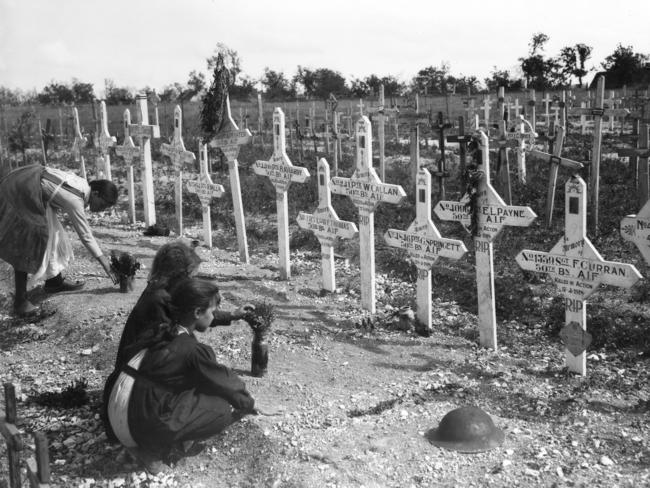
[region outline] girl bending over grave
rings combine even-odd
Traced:
[[[14,313],[21,317],[36,317],[41,311],[27,299],[27,274],[33,274],[32,282],[45,277],[44,291],[51,293],[74,290],[83,287],[83,282],[74,282],[62,277],[61,271],[65,269],[73,257],[71,244],[64,229],[56,216],[57,210],[66,213],[85,247],[99,262],[114,284],[118,282],[108,260],[99,247],[93,236],[84,213],[85,205],[93,212],[103,211],[116,203],[118,196],[117,186],[107,180],[88,181],[74,174],[39,165],[29,165],[14,170],[0,181],[0,258],[13,266],[15,275]]]
[[[157,252],[153,261],[148,284],[127,319],[118,348],[114,371],[107,380],[103,397],[103,415],[105,428],[109,440],[116,441],[106,417],[106,409],[108,397],[122,365],[126,364],[140,349],[137,345],[158,336],[160,329],[172,324],[171,298],[170,291],[175,284],[195,274],[199,267],[201,260],[195,251],[195,246],[185,239],[179,239],[162,246]],[[215,310],[211,327],[227,325],[244,317],[251,306],[246,305],[231,312]]]
[[[166,327],[160,328],[157,336],[151,340],[120,369],[118,379],[111,390],[108,406],[108,416],[112,429],[121,443],[153,473],[163,468],[160,460],[199,451],[194,441],[206,439],[220,432],[244,415],[254,413],[276,413],[255,408],[255,402],[242,381],[232,370],[218,363],[212,348],[198,341],[194,332],[205,332],[211,325],[220,300],[216,284],[209,280],[198,278],[187,278],[176,285],[171,294],[170,306],[173,322]]]

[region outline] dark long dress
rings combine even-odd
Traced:
[[[218,363],[212,348],[199,342],[193,334],[182,333],[169,342],[149,349],[140,366],[132,391],[128,409],[128,424],[133,438],[140,447],[158,455],[164,455],[172,445],[183,441],[205,439],[221,431],[233,422],[232,409],[251,412],[255,403],[242,381],[232,370]]]

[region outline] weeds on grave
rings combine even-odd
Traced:
[[[74,380],[60,392],[56,391],[51,391],[40,393],[30,397],[29,401],[45,407],[60,408],[64,409],[77,408],[88,404],[89,398],[87,390],[88,384],[86,378],[79,378]]]

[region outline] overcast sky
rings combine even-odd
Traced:
[[[112,78],[116,85],[135,89],[147,86],[158,89],[173,82],[185,83],[191,70],[207,72],[206,58],[213,54],[216,44],[222,42],[238,52],[244,73],[258,79],[267,67],[293,77],[298,66],[335,69],[349,80],[356,77],[393,75],[408,82],[421,68],[449,63],[453,75],[474,75],[483,80],[494,68],[516,70],[518,58],[526,55],[533,33],[543,32],[550,36],[546,49],[546,55],[557,55],[561,47],[582,42],[594,48],[589,64],[598,68],[606,56],[612,53],[618,44],[632,45],[636,52],[650,53],[650,0],[630,0],[618,2],[595,0],[543,0],[539,1],[469,0],[377,1],[367,0],[286,1],[228,0],[0,0],[0,87],[40,90],[52,80],[68,83],[74,78],[94,84],[96,94],[103,95],[104,79]]]

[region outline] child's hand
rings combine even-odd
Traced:
[[[249,303],[247,303],[232,312],[233,319],[237,320],[245,318],[246,316],[255,311],[255,306]]]

